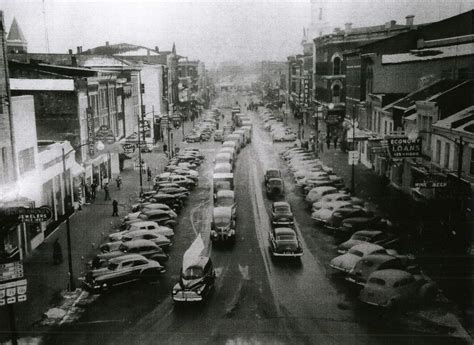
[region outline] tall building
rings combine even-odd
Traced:
[[[309,29],[309,39],[312,40],[313,38],[321,36],[330,33],[331,29],[328,19],[329,17],[329,2],[326,0],[311,0],[311,21]]]

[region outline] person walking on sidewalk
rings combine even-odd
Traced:
[[[112,203],[113,211],[112,216],[118,216],[118,204],[117,200],[114,199]]]
[[[152,173],[152,172],[149,166],[147,168],[147,180],[150,181],[151,181]]]
[[[116,179],[116,181],[117,189],[119,190],[121,189],[122,179],[120,175],[118,175]]]
[[[63,259],[62,251],[61,246],[58,239],[57,238],[53,244],[53,263],[56,265],[62,263]]]
[[[330,134],[326,135],[326,139],[327,149],[330,149],[331,139],[332,138],[328,135]]]
[[[91,195],[92,201],[94,201],[96,197],[97,185],[95,181],[91,184]]]
[[[338,138],[337,134],[335,137],[334,135],[333,141],[334,145],[334,149],[337,149]]]
[[[104,187],[105,195],[104,201],[111,200],[109,192],[109,187],[108,183],[105,183]]]

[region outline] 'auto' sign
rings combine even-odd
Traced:
[[[421,138],[419,138],[412,140],[406,137],[400,137],[396,138],[388,138],[388,144],[390,155],[394,158],[402,158],[415,157],[419,157],[421,153]]]

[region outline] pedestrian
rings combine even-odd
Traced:
[[[122,179],[120,175],[118,175],[116,179],[116,181],[117,189],[119,190],[121,189]]]
[[[333,141],[334,145],[334,149],[338,148],[337,147],[338,140],[338,136],[336,136],[338,135],[334,136]]]
[[[328,149],[330,149],[331,139],[330,135],[328,134],[326,137],[327,150]]]
[[[165,144],[163,144],[163,151],[166,155],[168,152],[168,146],[165,142]]]
[[[109,192],[109,187],[108,183],[105,183],[104,187],[103,188],[105,192],[105,196],[104,200],[107,201],[107,200],[111,200]]]
[[[147,168],[147,180],[150,181],[151,181],[152,173],[152,172],[149,166]]]
[[[113,211],[112,216],[118,216],[118,204],[117,200],[113,200],[112,204],[113,208]]]
[[[58,264],[62,263],[63,259],[62,251],[61,246],[58,239],[57,238],[53,244],[53,260],[54,264]]]
[[[91,184],[91,200],[94,201],[96,197],[96,195],[97,185],[95,181]]]

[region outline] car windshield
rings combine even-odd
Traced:
[[[286,206],[278,206],[276,207],[275,208],[275,213],[285,214],[286,212],[286,214],[290,213],[290,209]]]
[[[360,251],[352,248],[352,249],[349,250],[349,254],[350,253],[357,256],[362,257],[363,257],[363,253]]]
[[[116,263],[109,263],[107,266],[108,270],[114,271],[115,270],[118,268],[118,264]]]
[[[282,185],[282,181],[280,180],[270,180],[269,183],[269,185],[274,186],[280,186]]]
[[[281,234],[283,235],[278,235],[277,238],[278,241],[293,241],[295,240],[295,236],[291,234]]]
[[[275,171],[269,170],[271,171],[267,171],[267,175],[270,179],[271,178],[279,177],[280,173],[279,175],[279,171]]]
[[[230,182],[224,181],[220,181],[216,183],[216,189],[219,190],[229,190],[231,189],[231,185]]]
[[[186,270],[183,274],[183,278],[186,279],[197,279],[202,277],[203,275],[203,271],[201,267],[190,267],[186,269]]]
[[[220,206],[232,206],[234,202],[233,198],[231,197],[219,197],[217,201],[217,204]]]
[[[123,244],[121,246],[120,244],[119,250],[125,253],[128,251],[128,246]]]
[[[133,238],[134,237],[127,235],[129,236],[123,236],[122,239],[123,242],[131,241]]]
[[[229,218],[225,217],[218,217],[214,219],[214,222],[216,226],[220,227],[229,225],[230,221]]]
[[[382,286],[384,286],[386,283],[383,279],[374,277],[370,278],[369,281],[370,283]]]

